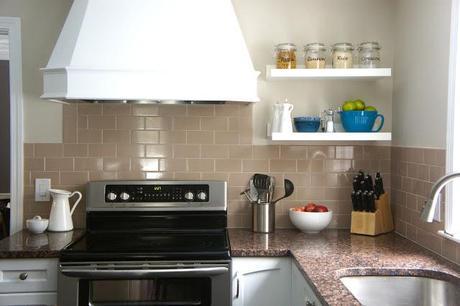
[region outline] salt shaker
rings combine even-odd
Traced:
[[[324,119],[325,121],[324,126],[325,130],[324,131],[328,133],[332,133],[335,132],[334,123],[335,112],[333,109],[329,109],[324,111]]]

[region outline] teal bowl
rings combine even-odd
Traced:
[[[380,114],[376,111],[341,111],[340,114],[343,127],[346,132],[379,132],[382,128],[384,124],[384,116]],[[373,129],[377,118],[381,118],[380,124],[375,130]]]

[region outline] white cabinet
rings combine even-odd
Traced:
[[[317,306],[322,305],[310,287],[302,274],[290,257],[237,257],[232,259],[233,291],[233,306]]]
[[[278,257],[240,257],[232,259],[233,287],[233,306],[273,306],[290,305],[291,275],[291,259],[287,257],[280,258]]]
[[[291,300],[292,306],[317,306],[322,305],[318,299],[300,271],[296,264],[292,263],[292,281]]]
[[[0,305],[55,305],[57,294],[57,269],[58,259],[5,259],[0,261]]]

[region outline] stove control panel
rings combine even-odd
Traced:
[[[138,203],[167,202],[209,202],[209,185],[183,185],[179,184],[167,185],[153,185],[106,185],[105,192],[105,201],[108,203],[113,203],[134,202]]]

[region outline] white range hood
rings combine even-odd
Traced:
[[[100,101],[181,101],[214,102],[234,101],[241,102],[255,102],[259,100],[257,93],[257,79],[259,72],[255,71],[237,20],[231,0],[74,0],[73,4],[47,66],[42,69],[44,74],[44,91],[42,98],[61,101],[77,100]]]

